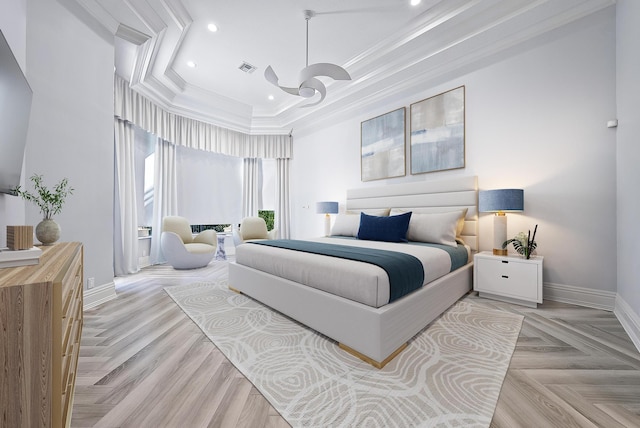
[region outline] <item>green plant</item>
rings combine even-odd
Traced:
[[[267,230],[270,231],[274,228],[274,211],[272,210],[259,210],[258,212],[258,216],[264,219],[267,226]]]
[[[502,248],[505,249],[511,243],[516,251],[527,259],[529,259],[533,252],[537,247],[537,243],[535,242],[535,238],[537,231],[537,224],[534,229],[533,237],[531,236],[531,232],[529,229],[528,233],[520,232],[513,238],[506,241],[502,244]]]
[[[63,178],[58,184],[54,186],[52,191],[42,184],[43,179],[42,175],[34,174],[29,178],[33,183],[36,194],[32,193],[27,190],[22,190],[20,185],[14,189],[15,194],[23,198],[24,200],[32,202],[38,206],[45,220],[50,219],[55,215],[59,214],[65,201],[66,197],[72,194],[74,189],[69,186],[67,178]]]

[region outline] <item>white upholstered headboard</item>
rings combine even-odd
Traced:
[[[443,180],[405,183],[354,189],[347,190],[347,210],[359,210],[377,208],[397,208],[418,210],[422,212],[443,212],[468,208],[462,237],[467,245],[474,251],[478,250],[477,176],[465,176]]]

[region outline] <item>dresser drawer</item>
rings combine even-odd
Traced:
[[[80,286],[82,289],[82,268],[83,270],[82,261],[82,255],[77,255],[79,256],[74,257],[69,268],[64,276],[62,280],[62,298],[63,303],[68,302],[76,287]]]
[[[70,353],[71,344],[77,339],[77,333],[75,330],[77,321],[82,319],[82,297],[81,299],[82,289],[77,288],[74,292],[72,301],[67,311],[62,318],[62,340],[63,338],[62,351],[63,355],[66,355]]]
[[[83,250],[81,243],[58,243],[43,248],[38,265],[0,269],[0,313],[3,317],[0,332],[0,361],[13,362],[7,367],[22,367],[22,370],[8,370],[9,376],[0,375],[0,390],[10,391],[0,401],[0,427],[43,427],[60,428],[69,426],[82,327]]]

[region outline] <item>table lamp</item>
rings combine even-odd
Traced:
[[[330,214],[337,214],[339,211],[339,207],[338,202],[325,201],[323,202],[317,202],[316,207],[316,212],[319,214],[325,214],[325,236],[329,236],[330,234],[331,223]]]
[[[507,218],[504,212],[522,212],[524,205],[524,191],[521,189],[498,189],[494,190],[480,190],[478,196],[478,208],[479,212],[490,212],[495,213],[494,220],[494,232],[493,255],[507,256],[507,249],[503,249],[502,245],[507,239]]]

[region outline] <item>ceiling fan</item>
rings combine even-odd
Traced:
[[[322,81],[315,77],[324,76],[329,77],[335,80],[351,80],[349,73],[343,68],[337,65],[329,63],[317,63],[309,65],[309,20],[317,14],[311,10],[305,10],[303,11],[306,22],[306,64],[305,68],[301,70],[299,79],[300,83],[298,87],[288,87],[280,86],[278,82],[278,78],[271,66],[268,66],[265,70],[264,75],[267,81],[278,87],[287,93],[305,98],[309,98],[313,96],[317,93],[321,95],[320,99],[316,102],[304,105],[303,107],[315,106],[323,101],[326,95],[326,88]]]

